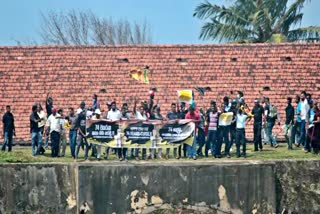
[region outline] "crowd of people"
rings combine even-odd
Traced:
[[[98,97],[95,93],[92,98],[92,106],[87,107],[83,100],[76,112],[73,107],[69,107],[68,112],[54,107],[53,98],[48,95],[46,99],[46,113],[39,102],[33,105],[30,117],[30,128],[32,151],[33,156],[42,155],[51,144],[51,157],[65,156],[68,140],[70,146],[71,154],[74,159],[78,159],[81,147],[84,151],[87,160],[91,149],[91,155],[99,159],[103,158],[107,159],[109,154],[114,152],[120,161],[132,159],[177,158],[190,158],[195,160],[199,157],[207,157],[211,155],[215,158],[231,157],[232,145],[236,146],[235,157],[246,157],[246,135],[245,128],[248,121],[253,120],[254,144],[254,151],[263,151],[263,146],[268,144],[273,147],[278,148],[276,136],[273,132],[273,126],[282,125],[276,108],[266,96],[254,100],[254,107],[250,110],[244,98],[243,92],[238,91],[236,98],[232,99],[226,96],[218,106],[217,101],[211,100],[209,109],[198,108],[194,101],[187,105],[183,102],[171,104],[171,110],[163,117],[160,106],[154,103],[155,91],[150,90],[150,100],[142,102],[139,107],[136,99],[131,111],[128,103],[123,103],[120,109],[115,101],[107,103],[107,110],[103,112],[98,101]],[[189,119],[194,121],[196,125],[194,141],[191,146],[184,144],[176,148],[157,149],[119,148],[111,149],[106,146],[102,156],[101,151],[101,145],[94,145],[87,141],[86,120],[91,119],[100,119],[102,118],[113,121],[118,120],[155,120],[166,121],[184,119]],[[294,144],[296,147],[303,146],[304,151],[318,153],[320,146],[320,103],[313,99],[311,95],[303,91],[295,97],[295,105],[292,104],[292,97],[287,97],[286,117],[282,128],[290,151]],[[14,118],[10,106],[6,106],[6,112],[3,117],[3,126],[4,140],[1,151],[5,151],[7,146],[9,153],[12,149],[13,139],[15,132]],[[231,125],[219,124],[220,115],[231,111],[233,115]],[[224,152],[221,151],[224,144]]]

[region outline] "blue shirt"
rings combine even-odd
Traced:
[[[315,113],[312,107],[309,112],[310,117],[309,118],[309,122],[312,123],[313,123],[315,115]]]
[[[297,122],[301,122],[300,111],[301,113],[301,102],[299,102],[295,111],[295,113],[297,116]]]

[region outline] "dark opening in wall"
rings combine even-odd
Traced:
[[[292,58],[290,57],[281,57],[280,60],[283,61],[292,61]]]
[[[263,89],[263,91],[270,91],[271,90],[269,86],[264,86]]]
[[[187,59],[183,58],[176,58],[176,62],[187,62]]]
[[[229,59],[231,60],[229,61],[233,62],[237,62],[237,58],[234,57]]]
[[[99,92],[102,93],[106,93],[106,89],[102,88],[104,89],[100,89]]]
[[[124,63],[128,63],[129,62],[128,58],[120,58],[122,59],[117,59],[117,62],[122,63],[123,62]]]

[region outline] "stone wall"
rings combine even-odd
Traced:
[[[175,213],[232,213],[236,214],[259,213],[316,213],[320,208],[320,160],[308,160],[294,161],[284,160],[282,161],[231,161],[220,163],[215,161],[209,162],[192,161],[178,162],[157,162],[119,163],[115,162],[93,163],[46,164],[0,164],[0,213]]]

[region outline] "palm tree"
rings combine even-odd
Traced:
[[[193,16],[207,21],[202,27],[200,34],[200,39],[211,39],[228,42],[249,42],[253,43],[266,42],[287,41],[291,42],[295,41],[320,40],[320,26],[314,26],[297,28],[293,28],[300,24],[304,14],[301,11],[305,2],[310,0],[296,0],[291,4],[288,3],[289,0],[234,0],[231,6],[228,7],[215,5],[207,1],[198,5],[195,10]]]

